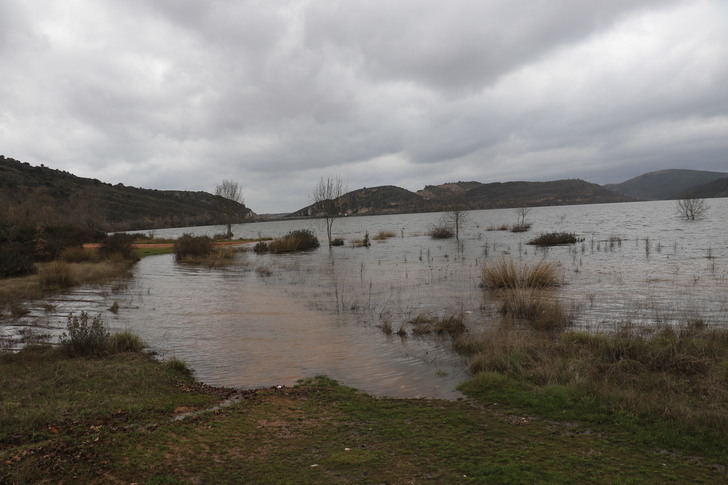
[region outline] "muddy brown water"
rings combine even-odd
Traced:
[[[187,361],[205,383],[248,388],[292,384],[298,379],[322,373],[373,394],[403,397],[457,397],[456,385],[467,378],[466,361],[451,350],[448,338],[386,335],[379,328],[386,320],[394,329],[421,313],[439,316],[462,312],[472,333],[497,323],[497,296],[479,287],[481,266],[505,257],[531,262],[543,259],[559,263],[566,285],[552,294],[575,310],[577,328],[608,330],[627,320],[637,325],[673,324],[699,318],[711,325],[728,325],[728,199],[711,199],[707,218],[690,223],[675,217],[674,201],[534,208],[528,218],[533,225],[528,233],[488,231],[487,227],[516,222],[514,210],[469,211],[460,240],[432,240],[425,233],[444,216],[438,213],[339,218],[333,228],[348,243],[343,247],[286,255],[242,254],[227,268],[211,269],[175,263],[172,255],[148,256],[135,266],[132,277],[100,286],[81,287],[49,299],[28,304],[28,316],[0,320],[0,332],[9,348],[18,348],[21,338],[49,336],[53,339],[62,332],[68,313],[83,311],[101,314],[111,329],[136,331],[165,357],[175,356]],[[293,229],[309,228],[325,239],[325,230],[319,220],[302,220],[234,225],[235,237],[279,236]],[[525,244],[537,234],[552,231],[575,232],[585,239],[582,243],[543,250]],[[155,230],[157,237],[175,237],[184,233],[213,234],[224,231],[222,226]],[[368,248],[353,248],[349,242],[385,230],[397,235]],[[117,315],[107,310],[114,301],[121,305]]]

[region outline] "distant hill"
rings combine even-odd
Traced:
[[[458,182],[426,187],[416,193],[394,186],[385,186],[359,189],[344,195],[341,199],[342,213],[353,215],[437,211],[443,211],[455,208],[468,209],[484,209],[535,206],[621,202],[633,200],[632,198],[609,191],[598,185],[580,180],[574,179],[543,182],[508,182],[502,183]],[[314,205],[310,205],[291,214],[292,217],[317,216]]]
[[[662,200],[679,198],[681,194],[701,185],[707,184],[719,179],[728,177],[728,173],[695,170],[677,169],[668,169],[643,174],[618,184],[604,185],[607,189],[642,200]]]
[[[225,223],[229,214],[233,221],[242,221],[255,215],[244,205],[204,192],[159,190],[130,187],[121,184],[113,185],[94,179],[78,177],[68,172],[37,166],[0,156],[0,218],[46,223],[82,224],[112,231],[174,227]]]
[[[709,198],[728,197],[728,177],[726,177],[701,185],[692,188],[682,193],[679,197],[698,198]]]

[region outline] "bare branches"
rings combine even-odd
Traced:
[[[517,217],[517,225],[520,226],[524,226],[528,223],[526,221],[527,217],[531,211],[531,207],[519,207],[521,208],[516,208],[515,210]]]
[[[230,180],[225,179],[220,183],[222,184],[217,185],[215,191],[215,195],[220,196],[238,203],[243,204],[244,200],[241,187],[237,182]]]
[[[327,236],[330,247],[332,242],[332,228],[335,218],[339,216],[341,211],[341,198],[344,194],[343,180],[339,177],[322,177],[313,190],[314,209],[318,215],[323,216],[325,220],[327,229]]]
[[[700,198],[687,198],[683,199],[676,200],[676,211],[680,217],[686,220],[692,220],[701,219],[705,214],[709,208],[704,199]]]

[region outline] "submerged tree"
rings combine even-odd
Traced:
[[[216,186],[215,195],[219,196],[239,204],[243,204],[244,200],[241,187],[237,182],[226,179]],[[227,237],[232,239],[233,233],[232,235],[231,225],[235,218],[235,212],[232,207],[224,209],[227,221]]]
[[[344,193],[343,183],[340,177],[331,177],[323,178],[323,176],[315,187],[313,192],[314,208],[315,214],[324,218],[326,224],[328,245],[331,247],[332,243],[332,227],[335,220],[340,214],[342,202],[341,199]]]
[[[517,217],[517,225],[520,226],[525,226],[527,223],[527,217],[531,211],[531,207],[522,207],[515,209]]]
[[[467,219],[467,215],[465,210],[459,208],[455,208],[447,213],[444,217],[444,222],[452,227],[455,235],[456,240],[459,240],[459,236],[460,230],[463,225]]]
[[[676,211],[680,217],[686,220],[692,220],[701,219],[705,214],[709,208],[704,199],[700,198],[684,198],[676,201]]]

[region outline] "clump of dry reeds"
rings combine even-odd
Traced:
[[[560,302],[545,295],[540,290],[531,288],[519,288],[504,292],[501,297],[500,313],[509,318],[528,321],[534,329],[548,331],[560,330],[572,324],[573,316],[571,312],[566,310]]]
[[[481,286],[494,289],[545,288],[559,286],[561,283],[557,266],[554,263],[542,261],[532,265],[526,263],[518,264],[511,259],[507,259],[503,258],[493,264],[488,264],[483,267],[481,275]]]
[[[380,241],[395,237],[397,235],[393,232],[389,231],[379,231],[379,232],[371,238],[374,240]]]
[[[454,233],[450,227],[442,225],[437,226],[433,226],[429,232],[429,235],[434,239],[445,239],[454,237]]]
[[[61,288],[68,288],[78,283],[74,273],[71,264],[61,261],[55,261],[41,266],[38,273],[39,283],[42,289]]]

